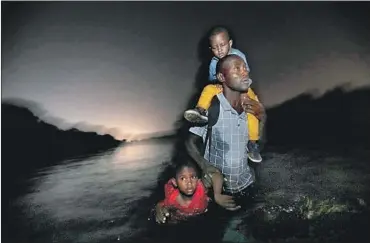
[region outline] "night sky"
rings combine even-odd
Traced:
[[[82,130],[91,130],[102,133],[108,133],[121,140],[138,134],[172,130],[176,121],[184,110],[194,90],[195,77],[201,63],[198,57],[198,43],[209,28],[218,24],[229,26],[234,36],[235,47],[246,53],[258,93],[267,107],[276,105],[309,90],[316,90],[320,93],[349,82],[355,87],[370,85],[370,36],[369,1],[355,4],[348,2],[148,2],[68,2],[60,3],[46,2],[21,4],[14,2],[9,5],[2,4],[2,99],[15,98],[33,102],[46,112],[44,119],[62,128],[74,125]]]

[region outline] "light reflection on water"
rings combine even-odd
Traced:
[[[127,144],[112,151],[78,161],[59,164],[40,171],[37,176],[33,178],[34,184],[33,192],[24,196],[20,201],[31,225],[43,231],[56,227],[59,232],[49,232],[61,242],[68,239],[74,239],[73,242],[98,242],[100,237],[107,234],[123,234],[127,229],[122,225],[105,230],[99,233],[99,228],[93,228],[100,224],[109,224],[120,218],[127,216],[127,212],[134,206],[129,203],[151,194],[146,188],[155,185],[159,173],[163,166],[163,162],[170,159],[172,144],[167,142],[162,143],[147,143]],[[92,228],[92,232],[74,231],[73,227],[79,225],[85,225],[86,229]],[[93,234],[93,238],[87,236]]]
[[[171,141],[161,142],[155,141],[126,144],[114,150],[87,158],[76,160],[66,161],[60,164],[40,170],[32,179],[33,185],[31,192],[23,196],[18,202],[25,214],[27,224],[31,226],[35,234],[32,242],[101,242],[121,240],[136,232],[129,223],[130,210],[135,208],[135,202],[151,194],[150,188],[155,187],[159,174],[164,168],[171,155],[173,145]],[[354,156],[342,157],[321,156],[314,159],[315,155],[291,152],[287,153],[272,152],[264,154],[265,159],[260,168],[259,177],[264,198],[271,205],[294,201],[302,196],[325,199],[344,194],[349,197],[359,197],[369,194],[368,188],[363,185],[370,185],[368,164],[363,160]]]

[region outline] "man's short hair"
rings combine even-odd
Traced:
[[[229,59],[237,57],[240,58],[238,55],[233,54],[229,54],[219,60],[216,66],[216,74],[219,74],[224,66],[229,60]]]

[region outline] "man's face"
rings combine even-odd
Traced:
[[[230,40],[227,34],[223,32],[219,33],[210,37],[210,48],[215,56],[220,59],[227,55],[228,55],[229,52],[232,45],[232,40]]]
[[[193,196],[194,193],[196,189],[198,181],[198,178],[196,172],[193,168],[189,167],[185,167],[177,174],[176,179],[176,183],[179,190],[183,195],[188,196]]]
[[[225,85],[229,87],[232,90],[240,92],[244,92],[248,90],[249,87],[251,82],[249,78],[249,73],[247,69],[246,65],[242,58],[238,57],[235,57],[223,68],[220,81],[225,83]]]

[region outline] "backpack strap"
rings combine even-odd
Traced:
[[[203,148],[203,156],[205,153],[207,143],[208,140],[209,148],[211,148],[212,134],[212,128],[217,122],[219,117],[220,109],[220,102],[216,94],[212,99],[211,102],[211,104],[208,110],[208,122],[206,135],[205,142]]]

